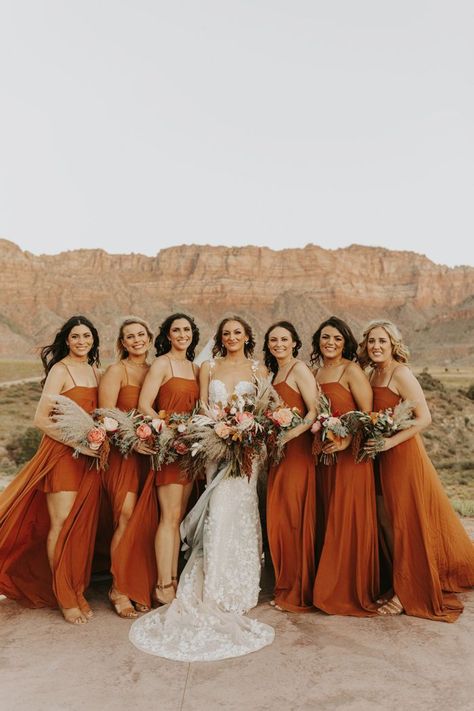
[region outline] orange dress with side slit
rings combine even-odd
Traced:
[[[454,622],[463,610],[463,604],[454,593],[466,590],[474,585],[474,547],[443,489],[437,474],[427,454],[420,436],[417,435],[380,454],[378,458],[381,484],[385,507],[393,529],[393,590],[400,600],[406,614],[433,620]],[[374,411],[394,407],[400,402],[400,397],[388,387],[373,387],[374,397]]]
[[[79,606],[77,596],[82,595],[89,582],[99,507],[100,489],[100,477],[93,459],[81,454],[77,459],[72,458],[73,448],[44,435],[37,452],[0,495],[0,593],[28,607],[53,607],[71,608]],[[73,506],[61,530],[56,546],[52,572],[47,557],[46,541],[50,526],[50,520],[47,508],[46,492],[77,491]],[[76,386],[62,393],[89,412],[97,407],[97,388]]]
[[[193,411],[199,399],[199,386],[196,379],[190,379],[179,377],[173,376],[160,387],[156,402],[156,411],[164,410],[168,412],[179,413],[189,413]],[[155,482],[157,486],[166,485],[171,483],[184,485],[188,483],[188,480],[177,462],[173,462],[165,465],[157,472]]]
[[[318,541],[319,559],[314,586],[313,600],[315,607],[329,614],[349,615],[361,617],[376,614],[376,601],[379,591],[379,568],[375,486],[372,461],[356,463],[350,447],[337,453],[336,463],[328,465],[318,461],[317,468],[317,478],[318,496],[321,500],[317,510],[323,512],[324,522],[318,530],[318,536],[323,537]],[[350,391],[337,382],[320,383],[322,391],[330,399],[332,412],[341,414],[358,409]]]
[[[268,476],[266,513],[268,542],[275,572],[275,586],[274,595],[275,603],[284,610],[295,612],[307,612],[313,609],[312,596],[315,568],[316,487],[315,472],[311,435],[308,431],[286,443],[283,460],[276,466],[271,468]],[[273,386],[288,407],[297,408],[303,417],[307,411],[302,395],[284,381]]]

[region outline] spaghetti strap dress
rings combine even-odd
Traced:
[[[193,411],[199,399],[199,386],[195,377],[189,378],[178,377],[174,375],[172,360],[169,359],[172,375],[172,377],[161,386],[156,401],[156,411],[164,410],[169,413],[189,413]],[[188,480],[177,462],[173,462],[163,466],[156,474],[155,482],[157,486],[172,484],[179,484],[184,485],[188,483]],[[190,364],[193,369],[193,377],[194,375],[194,369],[191,362]]]
[[[100,475],[91,458],[80,454],[77,459],[72,457],[73,448],[44,435],[37,452],[0,495],[0,593],[27,607],[58,607],[67,608],[80,607],[77,595],[82,595],[89,583],[99,507],[100,489]],[[51,525],[46,503],[46,493],[59,491],[78,491],[73,506],[61,530],[56,546],[52,572],[47,557],[46,540]],[[89,413],[97,407],[97,387],[84,387],[75,385],[63,393]]]
[[[356,463],[350,447],[337,453],[336,461],[332,464],[317,463],[318,496],[322,497],[318,509],[324,517],[324,523],[318,530],[318,549],[320,553],[314,587],[313,600],[315,607],[329,614],[348,615],[360,617],[376,614],[376,601],[379,590],[379,560],[374,473],[371,460]],[[320,384],[321,389],[330,400],[332,411],[341,414],[358,409],[352,395],[339,381]]]
[[[406,614],[432,620],[454,622],[463,611],[463,604],[455,593],[467,590],[474,585],[474,547],[443,489],[442,485],[425,449],[420,434],[415,436],[380,454],[378,458],[381,484],[385,507],[393,528],[393,590],[400,600]],[[400,396],[387,386],[374,388],[374,410],[393,408],[400,402]]]
[[[312,599],[315,570],[316,492],[316,483],[311,433],[306,431],[286,444],[284,457],[277,466],[270,468],[267,487],[267,536],[275,574],[274,598],[276,605],[290,612],[307,612],[313,609]],[[307,410],[301,394],[288,385],[286,381],[293,367],[292,365],[284,381],[273,386],[288,407],[297,408],[303,417]]]

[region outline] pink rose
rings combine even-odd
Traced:
[[[141,440],[145,440],[151,437],[152,433],[151,427],[147,424],[146,423],[142,423],[137,427],[136,432],[136,436]]]
[[[174,443],[174,448],[177,453],[182,455],[183,454],[187,453],[189,450],[188,446],[183,442],[178,441]]]
[[[238,412],[235,416],[236,421],[240,424],[246,424],[249,426],[254,419],[253,415],[251,413],[247,412]]]
[[[291,425],[293,418],[293,411],[289,408],[281,408],[273,412],[272,419],[281,427],[288,427]]]
[[[119,424],[117,420],[106,416],[106,417],[103,418],[103,423],[102,421],[103,426],[107,432],[112,432],[112,433],[117,431],[119,427]]]
[[[98,450],[106,439],[106,432],[104,428],[100,427],[97,427],[90,430],[87,434],[87,441],[90,449],[94,450]]]
[[[338,425],[340,422],[339,418],[335,417],[329,417],[327,420],[326,426],[329,428],[333,428],[333,427]]]
[[[223,439],[227,439],[230,436],[231,432],[231,428],[223,422],[219,422],[214,425],[214,429],[217,435],[218,436]]]
[[[311,428],[311,433],[316,434],[321,428],[321,422],[317,419],[313,424]]]

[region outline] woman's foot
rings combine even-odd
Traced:
[[[60,607],[61,612],[66,622],[75,625],[86,624],[87,620],[79,608],[80,607],[70,608],[64,608]]]
[[[279,611],[284,611],[284,609],[279,606],[274,599],[270,601],[269,604],[271,606],[275,609]]]
[[[377,614],[384,616],[396,616],[402,614],[404,611],[403,605],[401,603],[398,596],[394,595],[391,599],[385,602],[377,610]]]
[[[82,593],[77,594],[78,605],[82,613],[88,620],[92,618],[94,614],[87,601]]]
[[[155,600],[158,605],[163,605],[171,603],[176,596],[176,591],[173,582],[166,584],[157,584],[155,588]]]
[[[137,618],[138,615],[127,595],[121,593],[112,587],[108,594],[109,600],[117,615],[122,618],[127,619]]]
[[[136,602],[134,604],[135,606],[135,610],[140,613],[146,613],[150,611],[152,609],[147,605]]]

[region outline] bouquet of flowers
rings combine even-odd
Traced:
[[[268,457],[271,465],[274,466],[280,462],[284,452],[284,437],[287,432],[303,422],[303,418],[297,408],[291,408],[279,402],[274,409],[268,409],[265,414],[266,418],[265,428],[267,433],[267,443]]]
[[[62,440],[67,444],[73,446],[73,457],[78,458],[81,453],[81,447],[85,447],[98,452],[98,457],[94,459],[98,469],[106,468],[110,447],[107,436],[109,427],[114,427],[114,423],[109,421],[98,422],[87,412],[68,397],[61,395],[53,395],[51,399],[53,406],[51,416],[55,427],[58,431]]]
[[[332,412],[330,399],[325,394],[321,392],[319,401],[320,411],[311,428],[311,432],[314,434],[313,445],[313,454],[320,458],[323,463],[328,465],[335,463],[337,457],[337,453],[324,453],[323,446],[326,441],[331,441],[337,443],[350,434],[350,430],[347,424],[345,415],[339,416],[337,412]]]
[[[95,413],[100,422],[115,421],[117,426],[112,432],[112,441],[122,455],[126,458],[142,442],[155,452],[151,456],[153,469],[158,470],[164,465],[176,460],[178,456],[187,453],[188,447],[182,440],[182,435],[186,430],[186,424],[192,415],[185,413],[171,413],[161,410],[155,418],[142,414],[135,410],[124,412],[115,408],[101,408]]]
[[[383,449],[384,439],[391,436],[397,432],[409,428],[413,423],[413,412],[414,404],[408,401],[402,401],[393,408],[389,408],[376,412],[366,412],[354,411],[347,413],[346,420],[349,428],[354,435],[353,440],[353,451],[357,462],[363,461],[366,457],[375,458],[376,454]],[[369,453],[364,446],[368,440],[374,440],[374,446]]]
[[[179,440],[188,447],[189,453],[182,463],[189,475],[194,478],[200,475],[209,461],[226,462],[228,470],[226,476],[231,477],[251,477],[254,460],[263,455],[265,444],[265,415],[276,395],[268,380],[257,381],[255,394],[243,394],[233,393],[227,403],[220,402],[208,407],[202,407],[202,414],[193,414],[187,425],[187,430]]]

